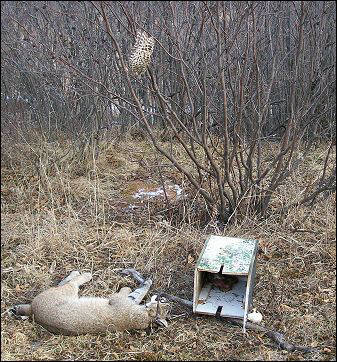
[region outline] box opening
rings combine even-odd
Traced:
[[[244,318],[246,292],[247,286],[247,276],[231,274],[222,274],[221,272],[215,273],[213,272],[197,271],[198,275],[196,279],[197,283],[197,288],[196,293],[197,299],[195,305],[195,312],[203,314],[214,315],[218,315],[222,317],[229,317]],[[222,271],[223,265],[220,270]]]

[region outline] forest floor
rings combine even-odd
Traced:
[[[315,176],[324,159],[325,145],[318,146],[304,166],[278,190],[269,216],[263,219],[247,215],[239,220],[234,220],[222,230],[200,215],[200,200],[189,187],[186,180],[153,150],[152,146],[143,140],[134,141],[126,140],[105,148],[94,163],[89,157],[80,160],[65,151],[67,144],[15,145],[1,165],[1,275],[2,279],[1,298],[1,360],[336,360],[336,205],[335,194],[331,194],[324,202],[290,209],[283,217],[273,210],[279,206],[297,198],[306,182]],[[81,295],[107,296],[124,286],[136,287],[136,283],[128,277],[119,276],[117,269],[132,267],[153,280],[152,295],[160,290],[192,301],[195,263],[209,234],[257,239],[259,243],[253,305],[263,314],[263,325],[283,333],[287,340],[293,344],[317,348],[317,353],[285,352],[264,334],[248,330],[245,335],[241,328],[209,316],[190,314],[184,307],[173,305],[168,327],[142,331],[111,332],[99,336],[89,335],[73,337],[53,335],[31,320],[19,321],[7,315],[7,309],[14,304],[29,302],[41,291],[56,284],[72,270],[91,271],[94,278],[81,289]],[[152,192],[162,185],[162,179],[166,179],[167,199],[157,197],[147,200],[140,197],[140,190]],[[186,197],[176,197],[182,189]]]

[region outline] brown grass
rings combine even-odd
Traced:
[[[293,209],[282,219],[275,213],[265,220],[247,217],[221,231],[211,225],[201,228],[193,218],[200,202],[191,192],[189,202],[169,200],[168,206],[163,199],[143,204],[141,209],[133,212],[127,209],[132,194],[139,185],[161,185],[157,162],[165,163],[146,141],[126,142],[106,148],[95,163],[89,156],[80,162],[67,158],[60,161],[61,145],[44,145],[40,156],[33,157],[31,148],[26,147],[24,156],[18,144],[11,150],[9,158],[2,165],[1,197],[2,201],[1,225],[2,229],[2,291],[1,302],[2,324],[1,334],[2,360],[250,360],[335,360],[335,349],[336,321],[335,315],[336,275],[335,195],[331,195],[324,203]],[[192,300],[194,264],[209,233],[254,238],[260,240],[254,303],[264,317],[263,323],[285,334],[288,340],[295,344],[318,347],[319,353],[304,354],[299,352],[288,353],[280,350],[266,336],[250,331],[244,336],[240,328],[231,326],[212,317],[188,315],[172,319],[169,328],[143,332],[110,333],[104,336],[82,336],[76,337],[54,336],[32,321],[18,321],[10,318],[5,311],[13,304],[28,302],[38,293],[49,286],[55,284],[71,270],[92,271],[93,279],[82,291],[83,295],[107,295],[125,285],[136,286],[132,280],[118,275],[116,268],[134,267],[146,276],[151,276],[154,281],[152,293],[160,290]],[[321,149],[317,149],[301,170],[279,190],[271,209],[297,199],[305,181],[322,165]],[[171,167],[162,167],[163,177],[187,187],[183,178]],[[174,305],[173,315],[183,314],[184,309]],[[34,152],[41,149],[41,145],[35,145]],[[36,164],[41,171],[38,176]]]

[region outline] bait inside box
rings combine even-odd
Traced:
[[[193,309],[194,313],[213,315],[219,315],[223,317],[241,318],[245,320],[252,303],[252,297],[255,275],[257,244],[257,240],[244,239],[211,235],[207,238],[203,249],[196,264],[194,283]]]

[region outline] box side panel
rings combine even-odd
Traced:
[[[254,249],[254,253],[251,261],[249,273],[247,281],[247,285],[245,301],[244,320],[244,331],[245,329],[245,325],[247,321],[247,317],[249,312],[249,310],[252,304],[253,291],[254,287],[255,280],[256,266],[256,259],[258,246],[258,242],[256,241],[255,247]]]
[[[252,262],[252,267],[250,272],[251,276],[251,277],[248,283],[247,282],[248,293],[248,297],[247,295],[248,301],[248,309],[250,309],[252,305],[253,299],[253,295],[255,282],[256,270],[256,254]]]
[[[196,306],[198,305],[199,296],[201,292],[203,283],[204,281],[203,273],[200,271],[196,269],[195,268],[194,279],[194,284],[193,303],[193,311],[195,314],[196,310]]]

